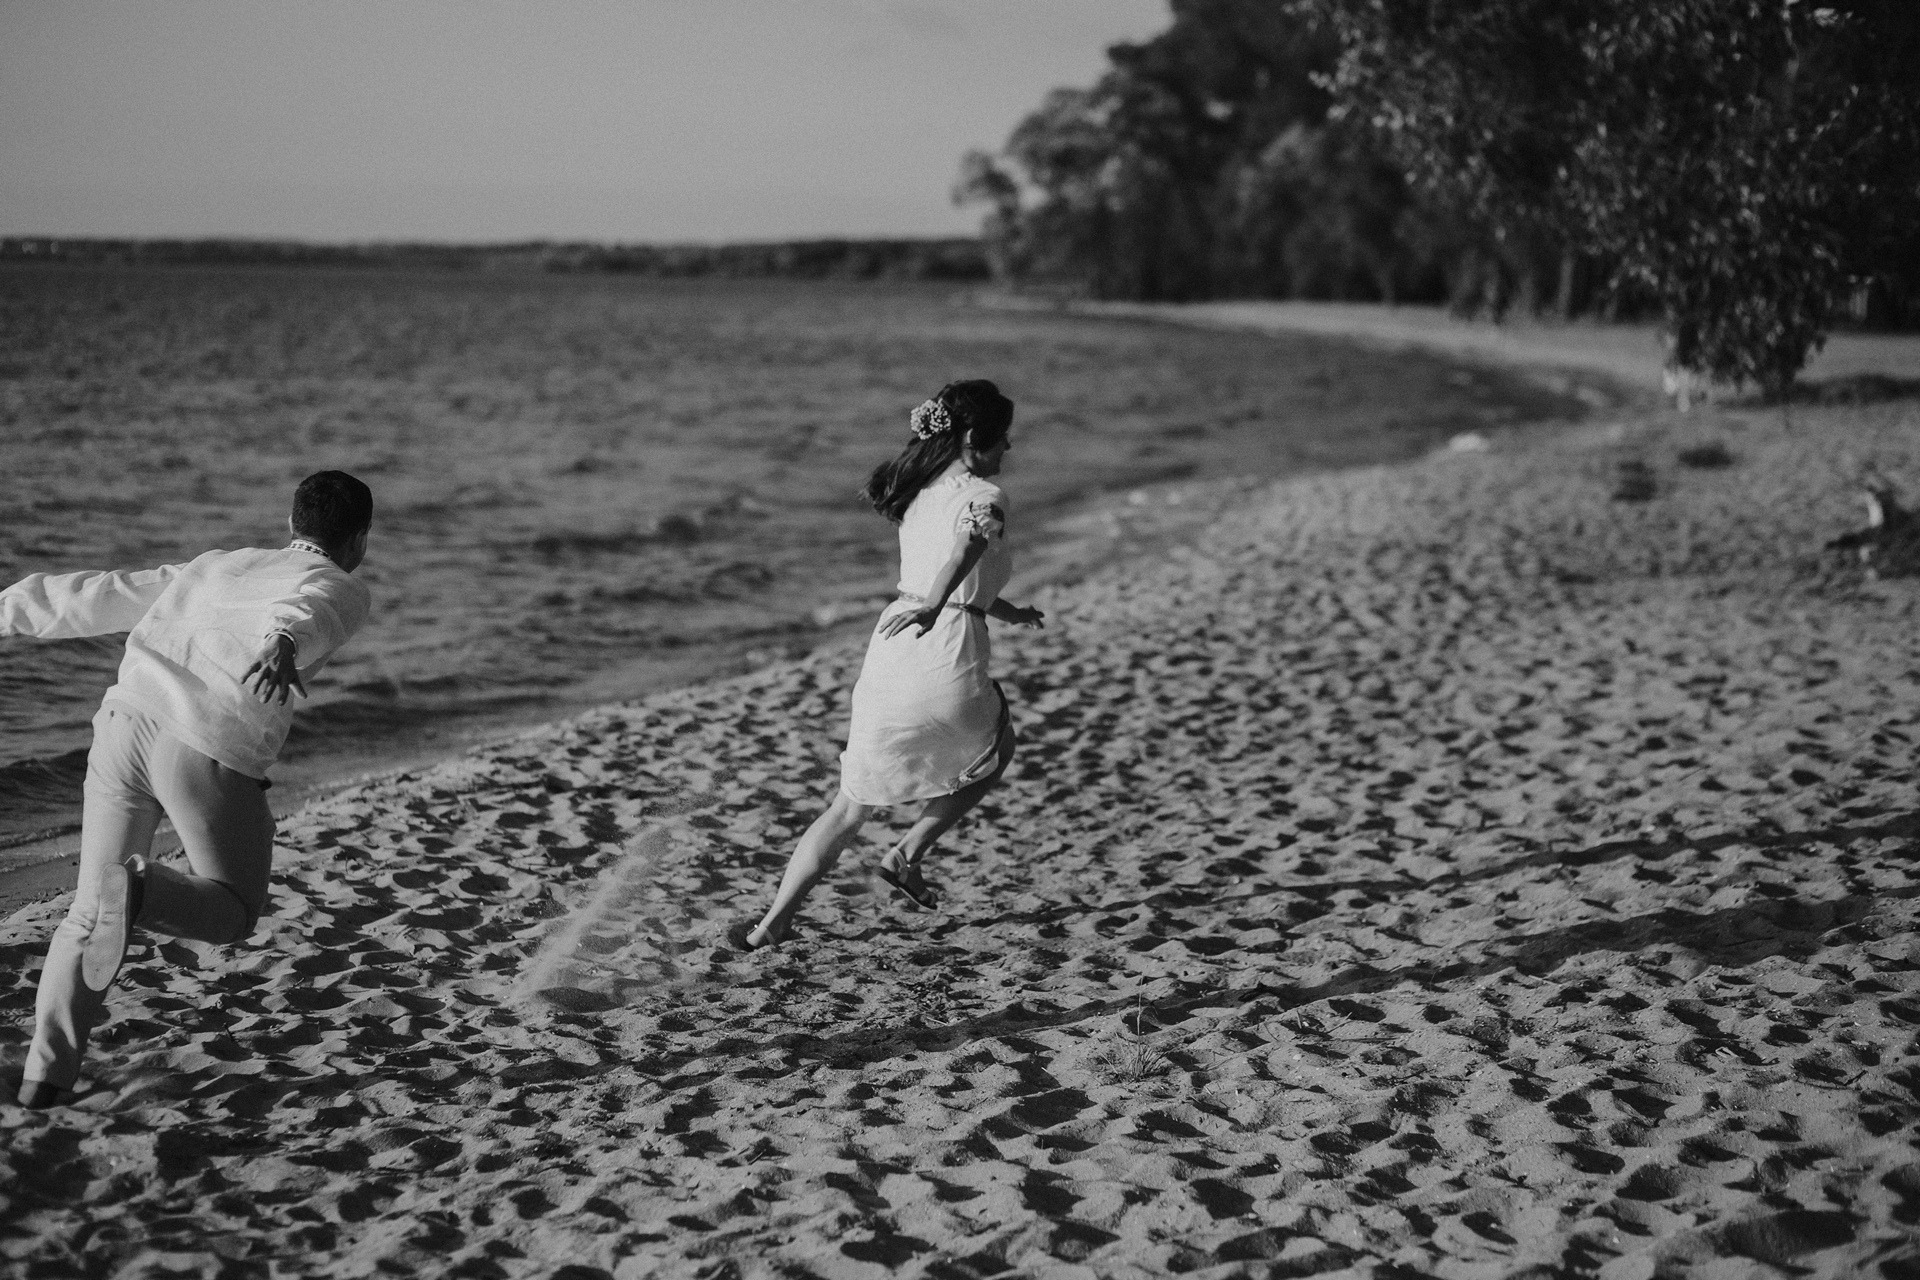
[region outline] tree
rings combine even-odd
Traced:
[[[1099,296],[1173,300],[1235,294],[1395,297],[1404,287],[1398,246],[1410,197],[1399,174],[1361,131],[1327,124],[1328,94],[1320,81],[1334,69],[1335,47],[1329,36],[1272,0],[1174,0],[1172,27],[1149,41],[1110,49],[1110,70],[1089,89],[1059,89],[1015,128],[999,158],[976,153],[965,158],[956,197],[989,205],[984,232],[1000,269],[1016,277],[1074,278]]]
[[[1920,5],[1908,0],[1836,0],[1820,8],[1799,0],[1300,0],[1299,9],[1327,23],[1343,49],[1330,85],[1344,108],[1381,130],[1412,174],[1503,238],[1559,236],[1616,265],[1616,282],[1652,296],[1663,310],[1674,362],[1697,372],[1782,393],[1830,326],[1836,304],[1850,285],[1912,254],[1920,218]]]

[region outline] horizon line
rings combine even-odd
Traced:
[[[982,235],[873,235],[841,234],[731,240],[604,240],[585,238],[539,238],[488,240],[375,239],[339,240],[257,235],[160,236],[70,235],[51,233],[13,233],[0,235],[0,252],[32,244],[63,245],[222,245],[334,249],[418,248],[451,249],[601,248],[608,249],[688,248],[704,249],[798,245],[874,244],[951,244],[983,242]]]

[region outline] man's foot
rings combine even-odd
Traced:
[[[876,873],[879,878],[904,897],[918,910],[934,910],[937,905],[937,897],[922,876],[916,863],[894,864],[891,853],[877,866]]]
[[[127,949],[133,920],[138,908],[139,882],[127,866],[116,863],[103,869],[95,924],[83,947],[81,961],[81,976],[88,988],[98,993],[107,990],[116,978]]]
[[[65,1104],[75,1096],[75,1090],[64,1088],[43,1080],[23,1079],[17,1094],[18,1105],[28,1109],[44,1109]]]

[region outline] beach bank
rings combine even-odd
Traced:
[[[1396,350],[1420,350],[1541,373],[1598,375],[1644,393],[1666,393],[1664,349],[1657,324],[1563,321],[1518,315],[1499,321],[1458,319],[1445,306],[1293,301],[1251,301],[1169,304],[1088,301],[1069,304],[1074,314],[1149,320],[1228,331],[1335,337]],[[1821,349],[1811,354],[1800,378],[1804,384],[1880,378],[1920,383],[1920,335],[1841,331],[1829,336]]]
[[[1488,431],[1488,448],[1238,490],[1203,528],[1039,595],[1049,628],[995,639],[1023,746],[1005,783],[950,840],[934,869],[946,909],[905,917],[851,865],[807,909],[802,941],[744,959],[718,950],[724,923],[759,911],[790,845],[828,791],[857,650],[840,648],[573,719],[431,769],[362,785],[285,820],[275,901],[249,945],[224,951],[169,941],[131,964],[92,1062],[97,1095],[60,1114],[4,1109],[6,1255],[28,1269],[321,1276],[381,1267],[462,1275],[1543,1275],[1910,1274],[1920,1099],[1916,745],[1920,740],[1920,591],[1818,549],[1859,520],[1851,476],[1862,465],[1920,484],[1920,406],[1900,399],[1852,408],[1620,412],[1554,435]],[[54,899],[13,915],[3,930],[8,1061],[17,1061]],[[1174,505],[1148,491],[1097,518],[1147,521]],[[1654,476],[1648,501],[1612,499],[1627,461]],[[1681,448],[1721,442],[1731,467],[1682,467]]]

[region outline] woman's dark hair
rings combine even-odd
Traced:
[[[362,481],[344,471],[330,470],[309,475],[296,489],[292,505],[291,522],[296,536],[312,539],[330,550],[338,548],[371,525],[373,502],[370,490]]]
[[[921,489],[944,472],[961,453],[963,444],[970,442],[975,450],[991,449],[1004,438],[1012,422],[1014,405],[991,381],[976,379],[948,383],[932,398],[946,408],[953,425],[950,429],[929,438],[914,437],[896,459],[880,464],[870,475],[861,493],[879,513],[897,525]]]

